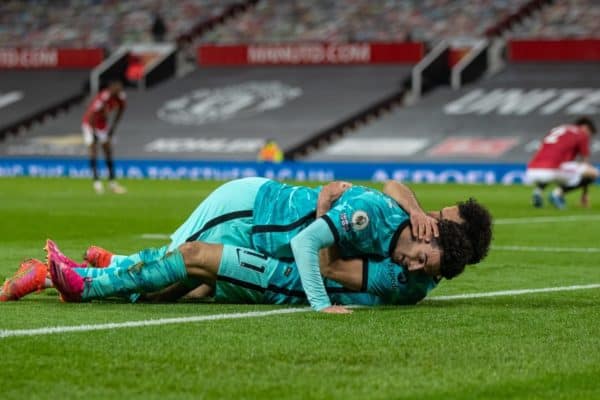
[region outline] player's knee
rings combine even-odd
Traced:
[[[589,167],[584,171],[583,178],[591,179],[592,180],[596,180],[600,175],[598,174],[600,174],[597,168],[593,167]]]
[[[207,244],[202,242],[187,242],[178,247],[183,257],[186,266],[201,266],[205,264],[205,256],[207,253]]]

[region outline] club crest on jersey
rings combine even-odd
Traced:
[[[355,231],[359,231],[364,229],[368,226],[369,222],[369,218],[366,212],[361,210],[354,212],[352,216],[352,226]]]

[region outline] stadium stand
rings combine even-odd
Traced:
[[[513,14],[528,2],[524,0],[507,1],[503,0],[483,0],[475,2],[463,0],[457,1],[438,0],[382,1],[377,2],[350,0],[297,0],[284,2],[273,0],[261,0],[252,13],[247,13],[218,27],[201,38],[203,43],[250,43],[322,41],[333,42],[417,41],[434,42],[443,38],[483,36],[487,29],[503,18]]]
[[[70,106],[79,102],[85,95],[87,91],[85,84],[89,74],[86,70],[79,71],[51,70],[37,71],[15,70],[5,70],[0,73],[0,140],[10,133],[16,134],[20,129],[28,127],[34,122],[41,122],[44,118],[62,111],[66,111]]]
[[[152,42],[151,26],[156,13],[162,17],[166,26],[165,41],[174,41],[179,37],[193,31],[197,25],[222,16],[229,7],[240,4],[240,0],[188,0],[175,2],[148,0],[127,0],[123,1],[105,0],[31,0],[27,1],[9,0],[0,2],[0,47],[97,47],[113,49],[128,43]]]
[[[518,26],[510,32],[510,37],[529,38],[557,38],[561,39],[572,38],[596,38],[600,37],[600,2],[593,0],[561,0],[543,8],[541,12],[534,15],[525,23]]]
[[[415,105],[396,109],[391,113],[372,123],[358,129],[333,145],[310,155],[308,160],[371,160],[436,162],[464,160],[478,162],[486,161],[515,162],[527,162],[539,139],[552,127],[570,122],[581,114],[596,115],[600,105],[600,80],[597,63],[562,62],[542,65],[544,73],[540,74],[540,63],[510,63],[503,72],[456,91],[446,88],[435,90]],[[600,152],[600,141],[593,147]]]
[[[397,94],[401,89],[403,79],[409,74],[410,66],[313,66],[305,68],[290,67],[216,68],[201,68],[184,78],[171,80],[147,92],[132,91],[128,93],[128,107],[118,130],[117,156],[123,158],[209,159],[239,159],[254,160],[265,138],[273,138],[285,150],[307,140],[315,133],[335,126],[342,121],[352,118],[383,98]],[[33,129],[24,137],[16,139],[0,150],[8,155],[45,155],[86,154],[79,135],[81,119],[84,109],[82,105],[68,113]],[[54,144],[50,147],[47,141],[49,136]]]

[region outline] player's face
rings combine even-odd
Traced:
[[[452,206],[448,207],[445,207],[438,211],[433,211],[426,213],[430,216],[439,220],[443,219],[455,222],[459,224],[463,223],[464,221],[460,216],[458,206]]]
[[[439,246],[431,242],[426,242],[412,237],[410,228],[405,228],[401,233],[395,250],[392,258],[395,263],[405,266],[410,272],[422,272],[433,277],[437,277],[441,275],[441,252]]]
[[[110,85],[109,90],[111,94],[111,95],[116,96],[121,92],[123,88],[121,83],[115,82]]]

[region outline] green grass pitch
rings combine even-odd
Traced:
[[[600,288],[578,290],[450,300],[427,300],[416,306],[358,309],[350,316],[316,314],[312,312],[145,327],[0,338],[0,399],[331,399],[600,399]],[[143,234],[169,234],[219,182],[177,181],[125,181],[129,194],[95,196],[88,180],[0,178],[0,279],[11,274],[25,257],[45,257],[42,248],[46,238],[53,238],[66,254],[78,259],[90,243],[124,253],[162,244],[163,240],[142,238]],[[516,186],[414,185],[423,206],[431,210],[472,196],[489,206],[497,221],[492,251],[486,260],[454,280],[442,282],[430,297],[509,290],[600,284],[600,212],[597,188],[592,188],[593,209],[583,210],[577,206],[577,195],[568,198],[569,208],[560,212],[548,206],[537,211],[529,206],[529,188]],[[0,331],[273,310],[276,306],[197,304],[131,304],[115,302],[60,304],[55,291],[49,290],[13,303],[0,303]],[[513,219],[551,217],[519,224]]]

